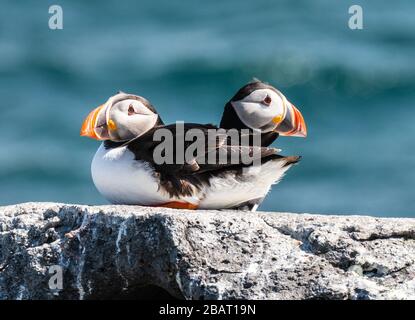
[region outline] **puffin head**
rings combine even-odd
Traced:
[[[220,127],[226,129],[234,128],[239,129],[247,128],[259,130],[263,133],[272,132],[277,132],[283,136],[288,136],[307,137],[307,132],[306,125],[303,117],[299,110],[291,103],[289,102],[283,94],[271,85],[256,80],[241,88],[227,104],[221,122]]]
[[[148,100],[140,96],[121,92],[107,99],[107,102],[98,107],[91,112],[84,121],[81,130],[80,135],[99,140],[111,140],[117,142],[130,140],[140,136],[154,127],[163,123],[155,109]]]

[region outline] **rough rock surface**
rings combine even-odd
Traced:
[[[282,213],[215,211],[193,211],[127,206],[88,206],[46,203],[29,203],[0,208],[0,299],[84,299],[149,297],[153,293],[176,298],[200,299],[415,299],[415,219],[386,219],[358,216],[330,216]],[[59,274],[50,269],[54,264],[60,266],[62,271],[62,289],[50,288],[51,277]]]

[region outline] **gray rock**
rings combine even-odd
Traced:
[[[0,208],[0,299],[71,299],[144,298],[159,295],[190,299],[415,299],[415,219],[385,219],[361,216],[337,216],[260,212],[256,213],[224,211],[192,211],[132,206],[88,206],[46,203],[29,203]]]

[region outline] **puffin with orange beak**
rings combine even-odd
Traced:
[[[278,183],[290,167],[299,161],[299,156],[286,157],[278,154],[276,149],[262,146],[246,146],[231,144],[219,132],[213,140],[214,146],[199,151],[192,159],[185,159],[185,163],[171,162],[160,162],[155,155],[163,142],[154,137],[158,130],[166,130],[171,133],[174,141],[178,136],[185,136],[190,130],[197,130],[207,140],[211,139],[212,129],[219,129],[213,125],[188,123],[183,124],[184,132],[179,133],[176,124],[164,125],[153,105],[145,98],[133,94],[119,93],[109,98],[107,102],[92,111],[85,120],[81,129],[81,136],[103,141],[92,161],[91,170],[93,181],[98,190],[106,199],[115,204],[123,204],[153,206],[187,209],[230,209],[255,211],[261,201],[269,191],[272,185]],[[164,155],[171,153],[173,159],[177,159],[178,152],[186,152],[187,148],[193,145],[194,141],[184,141],[183,148],[173,144],[170,149],[165,149]],[[234,157],[212,163],[207,155],[216,152],[215,158],[223,150],[229,155],[238,155],[236,164]],[[250,162],[244,162],[243,154],[254,155]]]
[[[299,110],[278,90],[272,86],[258,80],[256,80],[242,87],[226,105],[223,114],[219,127],[226,129],[250,129],[259,131],[261,134],[261,142],[262,146],[269,146],[277,139],[279,135],[284,136],[303,137],[307,137],[307,128],[303,117]]]

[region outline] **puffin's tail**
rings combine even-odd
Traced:
[[[262,165],[259,167],[254,167],[248,168],[246,177],[255,186],[251,193],[253,198],[243,202],[229,209],[255,211],[262,202],[268,192],[269,192],[271,185],[276,184],[281,180],[290,167],[299,162],[302,156],[283,156],[276,154],[272,154],[262,159]]]
[[[270,161],[283,163],[283,167],[289,167],[297,163],[301,160],[302,157],[300,156],[284,156],[277,154],[272,154],[262,159],[262,164],[264,164]]]
[[[285,165],[283,166],[290,166],[296,164],[300,161],[302,157],[300,156],[286,156],[288,157],[283,157],[285,160]]]
[[[263,183],[271,185],[276,184],[283,178],[288,169],[300,161],[301,156],[285,156],[274,154],[262,159],[262,164],[260,168],[260,176]]]

